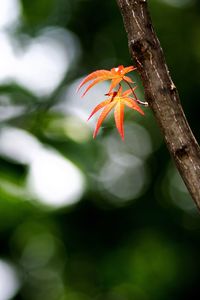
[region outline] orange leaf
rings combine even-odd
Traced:
[[[98,118],[96,126],[94,132],[93,137],[95,138],[103,122],[111,110],[114,108],[114,115],[116,127],[123,141],[124,139],[124,109],[125,105],[132,109],[137,111],[144,116],[144,113],[138,104],[144,104],[143,102],[138,100],[135,92],[136,86],[131,88],[131,83],[134,83],[126,74],[136,69],[134,66],[125,67],[121,65],[117,67],[110,70],[98,70],[93,72],[84,78],[79,85],[77,91],[79,91],[84,85],[88,83],[88,85],[82,95],[82,97],[95,85],[100,82],[107,80],[111,80],[110,88],[107,94],[104,94],[109,97],[97,105],[93,110],[88,118],[88,120],[97,112],[101,109],[103,109]],[[121,84],[120,85],[121,81],[125,81],[129,85],[129,89],[123,92]],[[117,91],[113,91],[116,86],[119,86]],[[132,94],[132,97],[129,96]]]
[[[134,88],[126,90],[127,91],[123,92],[122,96],[124,96],[122,97],[128,96],[134,91],[136,91],[134,90],[138,87],[134,87]]]
[[[81,97],[83,97],[88,91],[88,90],[96,84],[102,81],[102,79],[96,78],[93,82],[89,84],[89,85],[84,92]]]
[[[114,78],[116,79],[112,79],[110,87],[108,93],[109,93],[120,83],[122,79],[120,78]]]
[[[136,68],[136,67],[133,66],[129,66],[124,68],[123,69],[124,74],[137,69]],[[123,67],[123,66],[122,65],[122,67]]]
[[[123,141],[124,139],[124,129],[123,125],[124,119],[124,104],[119,101],[116,105],[114,113],[115,120],[116,126],[122,139]]]
[[[110,71],[106,70],[99,70],[95,71],[91,73],[82,80],[77,89],[78,92],[80,88],[89,81],[93,80],[94,79],[104,80],[105,79],[110,75]]]
[[[103,81],[108,80],[112,80],[111,83],[111,85],[109,91],[110,92],[123,80],[124,80],[130,83],[133,83],[133,81],[127,76],[124,75],[136,69],[134,66],[125,67],[122,65],[121,65],[116,68],[112,68],[111,70],[98,70],[91,73],[82,80],[77,89],[78,92],[83,86],[84,85],[90,81],[92,81],[86,89],[82,95],[82,97],[87,93],[90,88],[91,88],[96,84]]]
[[[123,79],[128,82],[131,83],[135,83],[127,76],[123,76]]]
[[[96,106],[88,118],[88,120],[98,111],[109,103],[110,103],[110,100],[106,100],[102,102]]]
[[[97,134],[102,123],[112,109],[114,108],[114,115],[116,126],[117,129],[123,141],[124,139],[124,125],[123,127],[124,119],[124,105],[126,105],[142,114],[144,114],[144,113],[135,100],[130,97],[128,97],[133,91],[136,87],[134,89],[130,89],[123,92],[121,85],[118,90],[119,91],[111,92],[107,94],[108,98],[107,100],[103,101],[94,108],[88,119],[88,120],[98,111],[102,108],[104,108],[99,117],[97,121],[96,127],[93,136],[95,138]]]
[[[110,111],[111,111],[115,104],[115,102],[110,102],[103,110],[98,119],[95,130],[93,136],[95,138],[101,125],[103,121],[106,117]]]
[[[125,104],[129,107],[137,111],[141,114],[144,115],[144,113],[140,107],[136,102],[136,100],[135,102],[132,98],[127,97],[123,98],[124,105]]]

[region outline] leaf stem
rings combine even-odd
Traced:
[[[147,107],[148,106],[148,102],[144,102],[139,100],[137,97],[136,92],[135,94],[134,90],[131,85],[127,80],[123,78],[123,79],[127,84],[130,88],[132,92],[132,93],[135,98],[134,100],[138,103]]]

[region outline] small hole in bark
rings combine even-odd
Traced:
[[[184,157],[184,156],[188,155],[188,149],[187,145],[184,145],[175,151],[175,155],[180,158]]]

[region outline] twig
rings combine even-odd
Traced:
[[[147,5],[147,0],[116,0],[120,8],[128,38],[128,42],[131,55],[135,62],[142,79],[145,93],[145,98],[153,112],[165,139],[166,144],[187,187],[198,208],[200,209],[200,149],[195,139],[189,126],[180,103],[178,92],[170,76],[159,41],[153,28]]]
[[[134,97],[135,97],[134,100],[138,103],[147,107],[148,106],[148,102],[144,102],[138,99],[136,94],[130,83],[125,79],[123,79],[127,84],[130,88]]]

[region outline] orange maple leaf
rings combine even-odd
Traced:
[[[135,100],[129,96],[133,91],[133,89],[126,90],[125,92],[122,92],[122,87],[120,86],[117,92],[110,92],[107,94],[109,97],[107,100],[103,101],[94,108],[88,119],[88,120],[98,111],[102,108],[104,107],[104,108],[99,117],[97,121],[96,127],[94,131],[93,137],[95,138],[97,134],[102,123],[111,110],[114,108],[114,115],[116,126],[121,137],[123,141],[124,139],[124,125],[123,127],[124,119],[124,106],[126,105],[134,110],[138,111],[140,114],[144,115],[144,113]]]
[[[122,65],[119,66],[110,70],[98,70],[91,73],[82,80],[78,87],[77,91],[79,91],[79,90],[83,85],[92,80],[92,81],[88,86],[82,95],[82,98],[88,91],[88,90],[96,84],[103,81],[108,80],[112,80],[111,83],[110,88],[108,93],[109,93],[123,80],[127,81],[125,82],[133,83],[133,81],[127,76],[124,75],[136,69],[134,66],[125,67]]]

